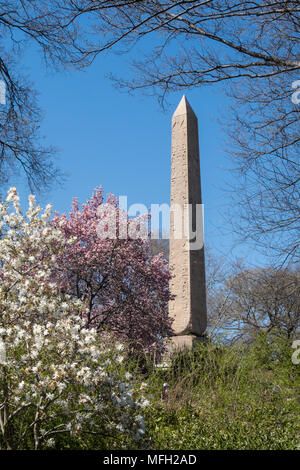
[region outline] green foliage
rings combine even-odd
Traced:
[[[300,365],[293,364],[291,358],[293,351],[290,342],[279,337],[260,334],[254,344],[249,347],[238,345],[231,347],[209,342],[198,345],[192,350],[174,356],[168,368],[157,367],[150,359],[142,361],[127,357],[124,361],[117,362],[112,360],[109,366],[109,371],[120,382],[131,374],[131,379],[137,395],[142,395],[150,400],[150,406],[145,406],[142,411],[146,424],[145,438],[138,441],[129,438],[126,434],[112,429],[110,433],[103,425],[103,435],[90,433],[66,433],[57,436],[53,449],[88,449],[102,450],[151,448],[156,450],[171,449],[177,450],[182,449],[263,449],[276,450],[297,449],[300,445]],[[31,410],[17,423],[14,432],[21,434],[27,422],[32,422]],[[22,449],[34,448],[28,432],[24,437]],[[100,413],[96,418],[95,427],[99,428],[106,417]],[[56,425],[63,424],[63,416],[61,423],[58,416]],[[79,393],[75,386],[74,393]]]
[[[291,356],[293,351],[289,342],[285,339],[261,334],[251,347],[240,346],[228,347],[210,343],[199,345],[191,352],[185,352],[173,358],[170,369],[161,370],[153,368],[148,377],[149,392],[152,396],[151,405],[148,411],[146,428],[150,431],[153,449],[294,449],[300,446],[300,366],[292,363]],[[163,393],[164,383],[169,383]]]

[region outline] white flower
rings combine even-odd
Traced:
[[[19,198],[17,194],[17,191],[15,187],[11,187],[8,192],[6,199],[7,202],[11,202],[12,201],[16,198],[20,199]]]
[[[148,399],[143,399],[145,400],[142,400],[140,404],[142,408],[147,407],[145,406],[149,406],[150,403]]]
[[[59,391],[60,392],[61,392],[66,388],[66,384],[61,382],[59,383],[58,383],[57,387]]]
[[[31,403],[42,411],[45,422],[56,422],[62,410],[69,421],[65,423],[67,430],[74,433],[85,425],[97,427],[99,411],[113,417],[107,425],[107,431],[117,428],[120,432],[142,435],[144,431],[144,422],[142,416],[134,417],[138,407],[146,406],[149,402],[142,397],[141,401],[135,399],[133,392],[134,383],[125,383],[133,378],[129,372],[125,373],[124,381],[119,382],[118,375],[113,374],[110,369],[117,366],[125,359],[121,353],[125,349],[122,343],[117,344],[116,349],[104,347],[96,330],[84,328],[85,319],[80,316],[86,309],[85,303],[65,295],[63,302],[58,293],[58,289],[51,276],[56,267],[57,254],[64,252],[68,244],[61,231],[54,228],[46,219],[50,212],[50,206],[42,213],[41,208],[36,205],[34,196],[29,196],[29,208],[25,217],[21,213],[18,196],[15,187],[9,191],[7,202],[0,204],[0,225],[3,235],[0,239],[0,300],[2,314],[0,320],[0,363],[1,361],[1,348],[9,352],[6,364],[9,371],[6,378],[9,391],[8,408],[12,412],[18,407],[27,406]],[[55,447],[55,441],[52,437],[45,442],[45,447]],[[115,365],[109,358],[113,350],[118,351]],[[18,416],[11,415],[12,426],[18,426]],[[73,414],[80,401],[83,413]],[[37,261],[38,269],[32,269],[32,264]],[[0,384],[0,396],[3,395],[3,384]],[[69,314],[80,310],[80,315]],[[43,434],[46,441],[48,430]],[[49,406],[49,400],[53,402],[54,406]],[[110,407],[119,409],[111,412]]]
[[[25,382],[23,381],[21,381],[18,386],[19,389],[22,390],[23,390],[24,386],[25,386]]]
[[[51,438],[47,440],[45,444],[46,444],[47,447],[53,447],[55,446],[55,442],[54,438]]]
[[[0,338],[0,364],[4,365],[5,363],[6,365],[6,349],[5,345]]]

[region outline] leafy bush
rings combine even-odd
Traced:
[[[252,347],[239,346],[231,347],[210,343],[199,345],[192,351],[183,353],[173,358],[170,368],[162,369],[153,368],[147,380],[152,398],[146,420],[152,440],[152,446],[156,449],[294,449],[300,446],[300,386],[299,365],[294,365],[291,360],[292,351],[290,343],[286,339],[260,334]]]

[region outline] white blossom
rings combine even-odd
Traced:
[[[121,377],[118,365],[125,357],[119,353],[125,349],[123,344],[103,346],[96,330],[84,328],[85,321],[80,315],[87,307],[79,300],[73,300],[71,296],[61,297],[51,275],[56,266],[59,254],[65,252],[66,242],[62,232],[47,221],[51,214],[51,205],[47,206],[44,212],[37,206],[33,195],[29,195],[29,209],[23,217],[16,188],[10,188],[5,203],[0,203],[0,224],[2,236],[0,242],[0,372],[4,366],[8,372],[0,384],[0,410],[8,404],[9,415],[0,430],[0,435],[9,434],[8,429],[28,420],[26,437],[32,436],[35,448],[55,447],[55,440],[51,437],[51,429],[63,418],[63,432],[78,433],[92,425],[94,431],[98,431],[95,415],[103,414],[107,428],[118,429],[135,439],[142,439],[144,431],[144,419],[139,413],[140,408],[149,405],[149,401],[142,396],[138,386],[133,390],[132,375],[127,373]],[[32,434],[34,426],[30,416],[43,422],[44,429],[36,429],[34,439]],[[1,360],[1,347],[5,354],[5,361]],[[111,372],[112,366],[117,371],[116,375]],[[103,434],[103,428],[99,427],[99,433]],[[29,407],[33,413],[26,413]]]

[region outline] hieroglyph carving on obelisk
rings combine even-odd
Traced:
[[[175,336],[191,334],[197,337],[203,335],[207,324],[205,272],[203,237],[203,220],[199,218],[199,212],[196,208],[202,208],[198,134],[198,119],[184,95],[172,118],[172,146],[171,169],[171,204],[170,227],[170,266],[173,277],[170,282],[170,291],[176,298],[169,303],[169,313],[173,320],[173,331]],[[191,236],[191,231],[198,233],[198,241],[190,242]],[[180,229],[178,225],[180,217],[182,225],[182,236],[180,236]],[[188,231],[184,233],[184,224],[190,227]],[[182,215],[175,211],[176,207],[182,210]],[[199,244],[199,230],[201,235]]]

